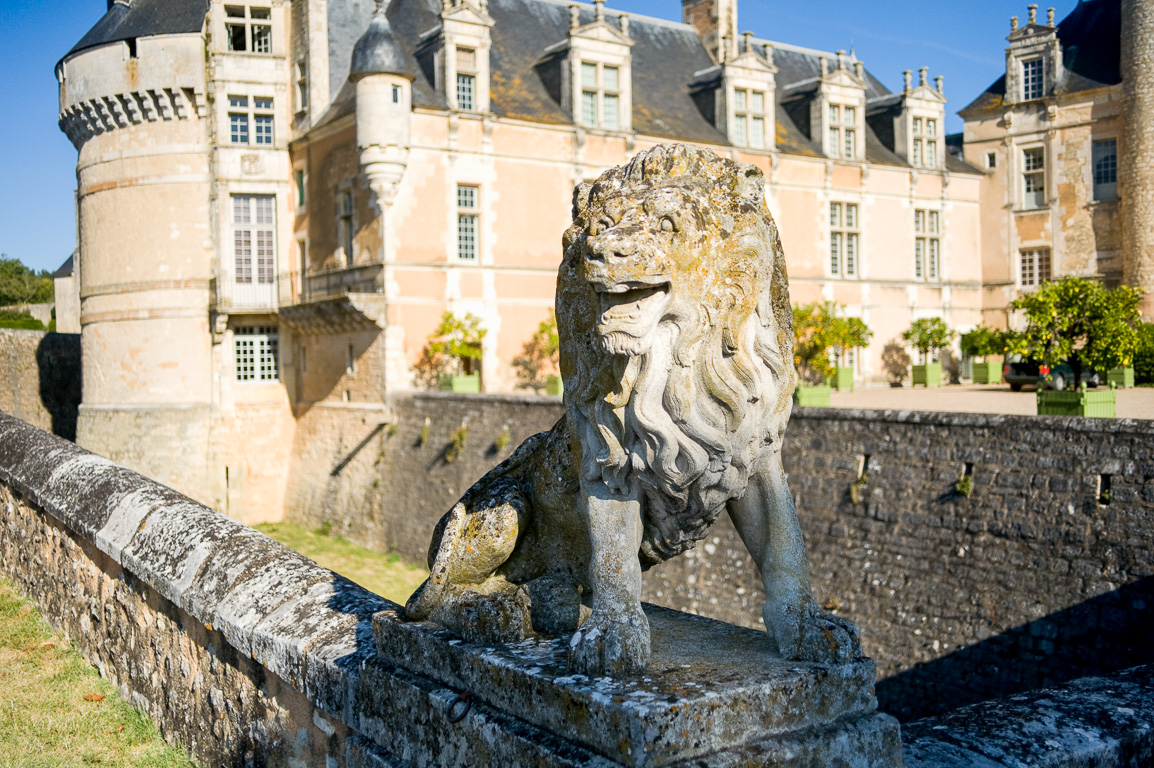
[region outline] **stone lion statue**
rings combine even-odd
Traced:
[[[784,659],[836,662],[861,656],[855,627],[820,611],[812,597],[802,536],[779,456],[796,380],[786,269],[777,231],[764,200],[764,177],[757,168],[723,159],[708,150],[662,144],[574,190],[574,224],[566,231],[556,299],[565,414],[549,432],[535,435],[469,489],[436,526],[429,554],[430,577],[407,602],[406,617],[436,621],[477,642],[513,641],[534,633],[569,635],[572,669],[589,675],[629,675],[644,670],[650,653],[648,622],[641,606],[642,571],[692,548],[725,508],[761,571],[767,596],[764,618],[769,638]]]

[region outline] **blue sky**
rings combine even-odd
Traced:
[[[0,171],[5,182],[0,188],[0,251],[37,269],[55,270],[70,254],[75,244],[74,201],[76,152],[57,126],[58,92],[53,70],[56,62],[105,12],[107,0],[0,0],[0,115]],[[1010,15],[1026,16],[1026,0],[972,0],[964,2],[829,0],[819,3],[790,0],[739,0],[739,27],[762,37],[822,50],[853,49],[874,75],[892,90],[901,87],[901,70],[929,66],[931,76],[944,75],[949,131],[961,130],[961,122],[953,113],[974,98],[1004,69],[1004,50]],[[680,0],[609,0],[607,7],[645,15],[676,19],[680,18]],[[1077,0],[1055,2],[1059,21],[1072,10]],[[1039,17],[1044,20],[1046,4],[1040,4]]]

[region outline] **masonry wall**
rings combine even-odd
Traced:
[[[0,376],[5,384],[0,389],[0,410],[68,439],[75,439],[78,407],[80,402],[81,360],[79,335],[8,329],[0,329]]]
[[[407,766],[523,765],[568,768],[605,762],[577,745],[544,733],[476,701],[449,718],[459,692],[392,666],[375,653],[370,622],[373,612],[397,608],[241,524],[126,469],[5,414],[0,414],[0,569],[105,676],[119,685],[122,695],[155,720],[167,740],[181,744],[204,766],[324,766],[328,768],[403,768]],[[1064,688],[984,704],[939,720],[913,724],[905,744],[905,764],[922,768],[1035,764],[1148,766],[1154,745],[1154,667],[1146,666],[1101,679],[1080,680]]]
[[[1154,605],[1154,423],[1060,418],[798,409],[787,432],[784,460],[804,528],[818,602],[859,624],[866,652],[878,661],[881,708],[906,721],[973,702],[1153,661]],[[471,397],[428,393],[394,401],[390,414],[394,421],[370,438],[348,465],[329,475],[325,498],[315,492],[290,508],[290,517],[310,525],[331,522],[334,531],[374,548],[395,550],[411,561],[424,562],[433,526],[464,490],[530,434],[549,428],[561,413],[560,400],[544,397]],[[760,626],[763,595],[758,572],[725,515],[698,548],[645,574],[646,600],[744,625]],[[453,434],[466,424],[468,433],[459,459],[446,461]],[[954,489],[969,464],[974,493],[966,498]],[[1109,503],[1100,503],[1099,482],[1108,474]],[[497,438],[508,424],[509,445],[497,451]],[[332,452],[319,466],[336,467],[340,457]],[[865,463],[867,481],[855,487]]]

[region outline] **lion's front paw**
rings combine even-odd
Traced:
[[[846,619],[822,612],[816,605],[812,603],[798,613],[775,617],[774,623],[767,622],[767,628],[776,639],[780,655],[785,659],[810,662],[835,664],[849,662],[861,656],[861,649],[858,631],[855,625]]]
[[[573,636],[570,642],[570,667],[574,672],[591,676],[601,676],[605,675],[617,677],[638,674],[645,670],[650,656],[649,624],[646,617],[639,607],[622,615],[608,616],[595,612]]]

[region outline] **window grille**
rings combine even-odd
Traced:
[[[616,66],[591,62],[581,62],[580,122],[584,126],[609,130],[620,130],[621,124],[620,69]]]
[[[830,202],[830,276],[850,279],[857,278],[859,273],[860,247],[859,212],[857,203]]]
[[[1030,249],[1022,250],[1020,254],[1020,282],[1022,287],[1033,287],[1050,280],[1052,276],[1051,254],[1050,249],[1042,248],[1040,249]]]
[[[234,329],[234,353],[236,381],[241,382],[279,382],[279,345],[278,330],[276,326],[241,326]]]
[[[836,158],[853,159],[857,158],[856,125],[856,107],[831,104],[828,108],[829,125],[827,155]]]
[[[1021,61],[1022,71],[1022,99],[1027,100],[1042,98],[1044,89],[1043,72],[1043,62],[1041,58]]]
[[[478,229],[479,191],[476,186],[466,185],[458,185],[457,190],[458,220],[458,258],[463,260],[476,261],[478,253]]]
[[[472,111],[476,109],[476,51],[470,48],[456,47],[456,65],[457,109],[464,111]]]
[[[275,198],[271,196],[236,195],[232,197],[234,252],[234,281],[239,284],[252,284],[254,280],[254,254],[255,258],[255,277],[257,283],[269,285],[275,281],[276,266],[275,259]]]
[[[735,145],[757,149],[764,149],[766,145],[765,128],[765,92],[738,88],[733,91],[734,117],[734,127],[732,140]]]
[[[1026,208],[1040,208],[1046,205],[1045,187],[1045,157],[1044,148],[1036,147],[1023,150],[1023,203]]]
[[[940,212],[935,210],[916,209],[914,213],[915,246],[914,251],[914,270],[916,280],[940,281],[941,257],[941,236]]]

